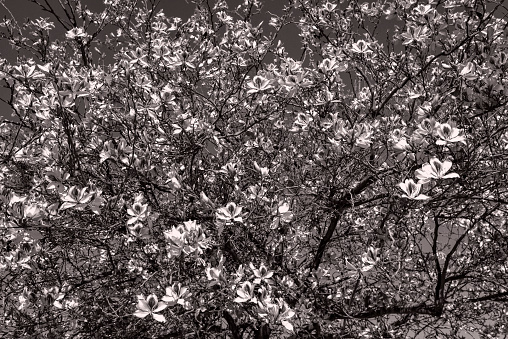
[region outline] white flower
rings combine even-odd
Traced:
[[[75,27],[67,32],[66,33],[66,38],[70,39],[79,38],[77,37],[83,38],[87,37],[88,34],[85,32],[83,28],[82,28]]]
[[[462,134],[461,130],[447,123],[437,125],[436,132],[440,139],[436,141],[436,145],[445,145],[448,143],[462,142],[466,145],[465,138]]]
[[[135,223],[139,221],[143,221],[147,216],[147,212],[148,206],[147,204],[143,204],[139,202],[135,202],[132,206],[132,207],[127,210],[127,213],[133,218],[130,218],[127,222],[128,225]]]
[[[323,6],[323,9],[329,12],[332,12],[337,6],[337,4],[331,3],[327,1]]]
[[[182,287],[181,283],[175,283],[170,287],[166,287],[166,295],[161,299],[166,302],[167,302],[169,306],[173,306],[177,304],[183,305],[186,310],[191,308],[190,302],[185,299],[193,295],[189,292],[187,287]]]
[[[61,199],[64,203],[60,206],[60,210],[63,210],[74,207],[79,210],[83,210],[86,205],[91,201],[94,196],[94,192],[89,192],[87,187],[79,189],[75,186],[71,186],[65,193],[61,194]]]
[[[232,221],[243,222],[242,216],[241,215],[242,211],[242,207],[238,206],[233,202],[229,202],[226,206],[218,209],[216,213],[216,216],[219,221],[227,223]]]
[[[269,175],[269,169],[266,167],[260,167],[256,161],[253,162],[253,163],[256,170],[260,173],[263,178]]]
[[[205,270],[206,276],[207,274],[207,279],[212,281],[208,284],[208,288],[209,287],[225,282],[226,280],[222,272],[223,270],[223,265],[225,260],[223,256],[221,254],[218,267],[211,267],[209,263],[208,266]]]
[[[255,277],[254,283],[258,284],[262,281],[264,281],[270,284],[274,282],[270,279],[273,276],[274,272],[267,269],[265,265],[263,264],[260,265],[259,269],[256,269],[254,265],[250,262],[249,266],[253,272]]]
[[[464,77],[467,80],[473,80],[477,78],[477,77],[475,74],[476,70],[476,66],[474,63],[470,62],[468,62],[462,69],[460,72],[460,76]]]
[[[417,132],[423,136],[427,135],[431,135],[435,133],[435,128],[439,125],[435,120],[434,118],[427,118],[423,120],[422,120],[418,127]]]
[[[406,194],[402,195],[402,196],[410,199],[419,200],[426,200],[431,198],[425,195],[421,194],[420,193],[420,189],[421,191],[422,184],[416,183],[411,179],[406,179],[403,183],[399,183],[399,185],[398,185]]]
[[[260,317],[268,319],[271,322],[276,323],[280,322],[282,326],[283,326],[289,331],[293,331],[293,326],[288,320],[294,316],[295,312],[289,308],[286,302],[281,299],[282,298],[277,298],[276,303],[268,303],[265,305],[261,305],[259,315]]]
[[[249,94],[260,92],[269,89],[273,87],[270,84],[270,80],[267,79],[261,76],[254,76],[251,82],[247,83],[247,87],[250,89],[246,92]]]
[[[254,292],[254,286],[251,282],[247,281],[245,281],[237,291],[237,293],[238,297],[233,300],[238,303],[242,303],[250,301],[254,303],[257,303]]]
[[[368,52],[370,49],[370,44],[367,42],[363,40],[360,40],[355,43],[352,44],[351,50],[354,52],[362,54]]]
[[[151,314],[156,321],[161,322],[166,322],[165,316],[160,314],[156,314],[156,312],[159,312],[165,309],[168,305],[163,302],[159,302],[157,297],[155,294],[151,294],[145,299],[143,295],[138,295],[138,300],[137,309],[133,315],[140,318],[144,318]]]
[[[294,216],[292,212],[290,211],[290,207],[288,203],[284,202],[285,203],[279,203],[279,204],[278,208],[274,209],[274,218],[272,222],[271,227],[273,229],[279,227],[280,223],[283,222],[288,223],[292,221]]]
[[[378,262],[380,261],[379,252],[380,248],[369,247],[367,252],[363,254],[361,258],[363,265],[362,269],[360,269],[364,272],[366,272],[370,270],[375,267]]]
[[[416,176],[419,180],[419,183],[426,183],[430,181],[430,179],[439,179],[458,178],[460,174],[454,173],[445,174],[450,170],[452,165],[451,161],[446,160],[442,162],[436,158],[431,158],[428,164],[424,164],[420,170],[416,170]]]
[[[406,139],[407,138],[403,137],[398,142],[393,145],[393,148],[396,153],[403,153],[410,152],[412,149],[411,144],[410,146]]]

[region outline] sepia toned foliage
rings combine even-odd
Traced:
[[[19,338],[500,338],[508,335],[508,182],[508,10],[502,0],[396,0],[358,1],[286,0],[277,14],[264,10],[262,0],[245,0],[238,6],[222,0],[196,0],[194,14],[188,19],[168,16],[155,0],[103,0],[103,10],[94,12],[78,0],[61,1],[31,0],[47,13],[47,18],[18,19],[8,14],[0,24],[0,37],[18,53],[16,59],[0,55],[0,81],[13,115],[2,118],[0,140],[0,283],[1,337]],[[301,55],[289,55],[281,37],[287,27],[297,27]]]

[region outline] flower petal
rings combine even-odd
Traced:
[[[157,306],[153,309],[153,312],[158,312],[163,310],[169,306],[166,303],[162,302],[158,302]]]
[[[137,308],[142,311],[150,313],[151,311],[151,310],[146,300],[143,299],[139,299],[138,301]]]
[[[133,315],[140,318],[145,318],[148,314],[149,316],[150,312],[146,312],[138,309],[138,310],[135,311]]]
[[[407,194],[408,194],[407,187],[407,179],[404,183],[400,183],[399,182],[398,187],[401,189]]]
[[[454,178],[458,178],[460,177],[459,174],[455,173],[450,173],[442,177],[444,179]]]
[[[412,199],[419,200],[426,200],[430,199],[430,197],[426,195],[421,194],[416,197]]]
[[[237,303],[243,303],[248,301],[249,299],[244,298],[240,297],[238,297],[233,300],[233,301]]]
[[[442,174],[443,174],[449,171],[452,166],[452,162],[447,160],[443,162],[441,166],[442,166]]]
[[[166,322],[166,320],[164,316],[165,315],[157,314],[153,314],[154,321],[155,320],[159,322]]]

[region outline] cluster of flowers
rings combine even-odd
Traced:
[[[427,200],[431,198],[424,194],[420,194],[423,185],[428,183],[432,180],[459,178],[459,173],[448,173],[452,166],[452,162],[449,160],[440,161],[437,157],[432,157],[428,163],[423,164],[421,168],[415,171],[415,175],[419,182],[416,182],[412,179],[407,179],[398,185],[404,192],[403,197],[416,200]],[[460,129],[456,128],[454,123],[439,123],[430,117],[422,120],[414,134],[414,139],[422,143],[424,137],[429,136],[437,136],[436,145],[440,146],[444,146],[456,143],[461,143],[466,144],[465,137]],[[394,148],[401,152],[411,151],[412,147],[407,142],[405,138],[401,138]]]
[[[275,283],[272,279],[274,272],[270,270],[262,263],[257,269],[252,262],[248,265],[253,275],[247,276],[248,280],[241,282],[246,276],[244,265],[240,265],[234,275],[234,279],[231,288],[236,289],[237,297],[233,300],[235,303],[242,304],[250,303],[253,311],[257,313],[260,318],[271,324],[280,324],[288,330],[293,331],[293,326],[289,321],[295,314],[282,298],[273,298],[272,293],[272,287]],[[207,267],[205,271],[210,282],[208,287],[227,284],[227,281],[224,270],[224,257],[221,257],[218,267]]]
[[[166,322],[165,316],[158,313],[169,307],[180,305],[185,309],[188,310],[192,309],[189,299],[192,295],[187,287],[183,287],[180,283],[175,282],[173,285],[166,288],[166,293],[162,298],[160,302],[155,294],[150,294],[145,299],[144,295],[138,295],[138,299],[137,308],[134,314],[135,317],[144,318],[150,315],[158,322]]]
[[[189,220],[178,226],[174,227],[170,230],[164,232],[164,236],[167,242],[167,249],[169,257],[177,257],[182,254],[187,255],[194,253],[198,255],[202,254],[205,249],[209,247],[209,242],[200,224],[195,221]]]

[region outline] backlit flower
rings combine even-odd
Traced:
[[[399,186],[405,193],[405,194],[401,196],[404,197],[411,199],[418,200],[424,200],[429,199],[431,198],[425,195],[421,194],[420,193],[421,187],[422,185],[413,181],[413,179],[406,179],[403,183],[399,183],[398,187]]]
[[[127,209],[127,213],[131,216],[132,216],[127,222],[128,225],[135,223],[139,221],[143,221],[147,216],[147,212],[148,206],[147,204],[143,204],[139,202],[135,202],[132,206],[132,207]]]
[[[181,283],[175,283],[170,287],[166,287],[166,295],[161,299],[166,302],[167,302],[169,306],[173,306],[179,304],[183,306],[187,309],[191,308],[190,302],[185,299],[193,295],[189,292],[187,287],[182,287]]]
[[[364,272],[366,272],[370,270],[375,267],[378,262],[380,261],[379,252],[380,248],[369,247],[366,253],[362,254],[361,261],[362,259],[363,266],[361,270]]]
[[[462,143],[466,144],[465,139],[461,132],[461,130],[447,123],[439,124],[436,129],[437,134],[440,139],[436,141],[436,145],[445,145],[448,143],[462,142]]]
[[[276,303],[268,303],[265,305],[261,305],[260,309],[259,316],[268,320],[273,323],[277,323],[279,322],[289,331],[293,331],[293,326],[288,320],[294,316],[295,312],[289,308],[288,304],[280,298],[277,298]]]
[[[238,206],[233,202],[229,202],[226,206],[226,207],[219,208],[216,213],[216,215],[217,219],[221,222],[225,222],[226,223],[234,221],[241,222],[243,221],[241,214],[242,212],[242,207]]]
[[[250,89],[247,92],[248,94],[260,92],[268,89],[273,88],[272,87],[269,80],[261,76],[254,76],[251,82],[247,83],[247,87]]]
[[[245,281],[237,291],[237,293],[238,297],[233,300],[238,303],[242,303],[250,301],[254,303],[257,303],[257,299],[256,299],[254,290],[254,286],[251,282],[247,281]]]
[[[162,301],[158,301],[156,294],[151,294],[145,299],[143,295],[139,295],[138,300],[137,309],[133,315],[140,318],[144,318],[149,315],[152,315],[155,320],[161,322],[166,322],[165,316],[160,314],[156,314],[156,312],[159,312],[165,309],[168,305]]]
[[[263,280],[268,283],[272,283],[271,277],[273,276],[274,272],[267,269],[265,265],[263,264],[260,265],[259,269],[256,269],[254,265],[251,262],[249,265],[254,274],[255,278],[254,283],[258,284]]]
[[[370,51],[370,44],[367,42],[363,40],[360,40],[355,43],[352,44],[351,50],[354,52],[362,54],[367,52]]]
[[[439,125],[434,118],[427,118],[422,120],[418,127],[417,132],[422,135],[431,135],[435,133],[436,126]]]
[[[83,28],[74,27],[74,28],[66,32],[66,38],[70,39],[79,38],[83,38],[87,37],[88,34],[85,32]]]
[[[460,174],[452,173],[446,174],[450,169],[452,165],[451,161],[446,160],[442,162],[436,158],[432,158],[428,163],[423,165],[421,169],[416,170],[416,176],[419,180],[419,183],[426,183],[433,179],[439,179],[458,178]]]

